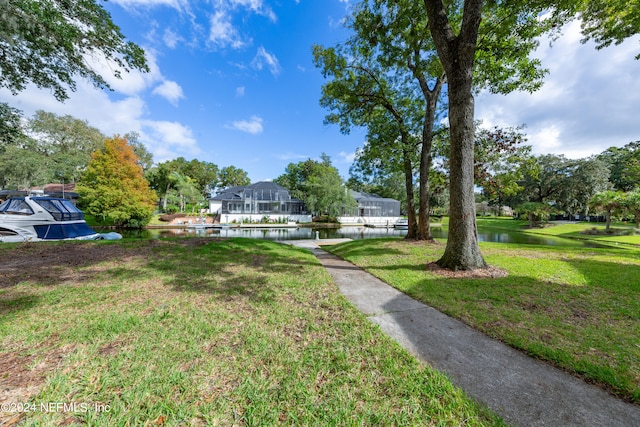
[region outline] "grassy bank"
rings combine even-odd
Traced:
[[[0,246],[0,404],[0,422],[11,420],[28,426],[65,424],[123,425],[501,425],[499,421],[465,397],[445,377],[418,362],[346,302],[316,259],[309,252],[271,242],[246,239],[184,239],[176,240],[45,243]]]
[[[582,222],[574,223],[552,222],[547,224],[543,227],[537,228],[529,228],[527,221],[518,220],[507,218],[477,218],[478,229],[497,230],[516,231],[528,234],[548,236],[580,240],[587,240],[603,244],[622,244],[640,246],[640,235],[633,235],[634,226],[622,223],[613,223],[611,229],[621,233],[627,233],[631,235],[609,235],[604,232],[606,226],[602,223],[592,223]],[[597,234],[591,233],[595,229]]]
[[[426,269],[426,264],[438,259],[444,250],[444,242],[434,245],[397,240],[357,240],[331,248],[334,253],[365,269],[408,294],[449,314],[484,332],[534,356],[551,362],[564,369],[577,374],[639,404],[640,402],[640,250],[631,248],[624,249],[556,248],[533,246],[481,243],[482,250],[488,263],[509,271],[507,278],[449,279],[438,276]]]

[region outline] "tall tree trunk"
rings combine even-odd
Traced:
[[[403,166],[405,177],[405,186],[407,197],[407,205],[408,229],[406,239],[416,239],[418,230],[416,218],[416,212],[414,199],[413,176],[413,167],[407,147],[407,136],[403,133],[401,137],[401,142],[403,146]]]
[[[473,68],[483,0],[465,0],[462,22],[458,36],[454,31],[449,22],[443,2],[439,0],[423,0],[429,20],[429,27],[441,62],[445,70],[447,78],[449,101],[449,119],[451,136],[450,157],[450,189],[449,230],[447,244],[444,254],[437,262],[440,266],[453,270],[469,270],[487,267],[480,251],[478,243],[475,213],[474,178],[474,101],[472,93]]]
[[[444,77],[441,77],[437,79],[433,89],[430,89],[424,75],[416,75],[416,71],[413,67],[412,69],[418,80],[425,99],[425,115],[422,134],[422,142],[420,162],[420,174],[419,181],[420,185],[418,217],[418,225],[417,238],[423,240],[433,240],[430,230],[430,225],[429,178],[432,162],[432,154],[433,132],[438,99],[440,95]]]
[[[432,160],[432,149],[433,127],[434,117],[433,112],[430,116],[430,111],[429,103],[427,103],[423,128],[421,154],[420,160],[419,193],[418,225],[417,238],[423,240],[433,240],[430,230],[429,176]]]

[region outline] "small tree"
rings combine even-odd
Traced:
[[[286,187],[290,190],[293,197],[300,198],[311,212],[317,216],[325,214],[334,217],[340,216],[345,210],[353,210],[357,205],[354,199],[347,193],[337,169],[331,163],[330,157],[322,153],[320,162],[311,159],[287,166],[286,173],[277,178],[275,182]]]
[[[105,140],[104,147],[92,154],[92,158],[76,189],[81,197],[81,203],[86,212],[122,226],[139,227],[146,225],[150,221],[157,199],[155,192],[150,189],[148,181],[144,179],[142,169],[132,147],[128,143],[126,139],[117,136]]]
[[[190,177],[181,175],[181,174],[175,171],[171,173],[170,177],[174,184],[176,194],[179,201],[180,212],[185,212],[187,205],[192,205],[192,213],[195,213],[195,207],[204,204],[204,198],[200,192],[195,181]]]
[[[619,211],[622,207],[623,198],[621,193],[617,191],[606,191],[595,194],[591,199],[589,204],[597,211],[605,213],[606,219],[606,225],[605,230],[608,232],[610,228],[611,219],[612,215]]]
[[[622,202],[623,206],[629,213],[633,214],[634,218],[635,227],[640,229],[640,188],[636,188],[636,189],[630,192],[626,193],[622,196]]]
[[[546,220],[549,216],[550,212],[550,207],[546,204],[538,202],[526,202],[521,205],[517,209],[519,213],[527,216],[529,223],[529,227],[533,228],[536,224],[538,222]]]

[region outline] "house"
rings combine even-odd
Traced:
[[[375,194],[369,194],[352,190],[349,190],[351,195],[356,201],[358,205],[354,210],[345,212],[344,216],[337,218],[343,224],[358,224],[378,226],[392,226],[400,217],[400,201],[394,199],[381,197]]]
[[[246,186],[238,186],[225,189],[209,200],[209,212],[220,215],[220,221],[225,223],[260,222],[265,216],[275,222],[285,221],[290,222],[311,222],[311,217],[302,201],[291,197],[288,190],[272,182],[259,182]]]

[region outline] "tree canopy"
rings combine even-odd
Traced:
[[[89,161],[92,153],[100,148],[104,142],[105,136],[97,129],[89,125],[87,121],[80,120],[69,115],[61,116],[52,113],[39,110],[29,122],[29,129],[33,138],[37,140],[42,152],[48,157],[52,181],[76,182]]]
[[[330,157],[323,153],[320,161],[310,159],[296,163],[290,163],[287,167],[285,173],[274,180],[274,182],[290,190],[292,197],[301,199],[307,207],[311,211],[317,216],[322,215],[327,215],[334,218],[340,216],[346,210],[350,210],[356,206],[355,200],[349,195],[337,169],[331,163]]]
[[[616,190],[623,191],[630,191],[640,184],[640,141],[627,143],[624,147],[611,147],[598,155],[597,157],[607,165],[610,171],[610,180]]]
[[[105,136],[97,129],[91,126],[87,122],[68,115],[60,116],[40,110],[36,112],[32,118],[24,120],[20,111],[6,107],[6,104],[0,104],[5,106],[0,124],[7,131],[0,140],[0,186],[5,188],[26,189],[54,182],[76,182],[90,160],[91,153],[102,146]]]
[[[639,10],[637,6],[617,0],[582,0],[522,2],[518,1],[488,2],[481,0],[467,0],[463,2],[445,3],[440,0],[424,0],[431,35],[447,77],[449,104],[449,118],[451,133],[450,179],[451,183],[450,230],[444,255],[438,262],[441,266],[453,269],[473,269],[487,266],[478,247],[475,219],[473,189],[473,166],[474,78],[476,67],[483,62],[482,43],[487,38],[499,41],[506,36],[524,39],[523,50],[503,49],[486,54],[490,64],[498,64],[503,55],[508,56],[512,53],[528,56],[535,44],[528,43],[534,35],[559,28],[564,21],[581,16],[583,23],[583,32],[586,38],[594,38],[602,48],[611,43],[617,43],[640,30]],[[486,30],[481,26],[481,22],[487,24]]]
[[[238,168],[234,166],[226,166],[221,169],[219,176],[219,188],[226,188],[236,186],[245,186],[250,185],[251,181],[249,177],[247,172],[242,169]]]
[[[146,72],[149,70],[143,50],[135,44],[127,41],[107,11],[95,0],[68,1],[64,0],[0,0],[0,87],[8,88],[14,95],[24,90],[29,82],[41,88],[51,89],[56,99],[61,101],[68,98],[67,90],[75,90],[77,77],[84,78],[101,88],[109,88],[108,83],[92,66],[88,59],[107,61],[116,77],[120,78],[122,73],[134,69]]]
[[[128,144],[126,139],[116,136],[105,140],[103,148],[93,153],[92,158],[76,189],[81,197],[81,203],[87,213],[119,225],[138,227],[146,225],[150,220],[157,201],[157,196],[143,176],[143,172],[132,146]]]

